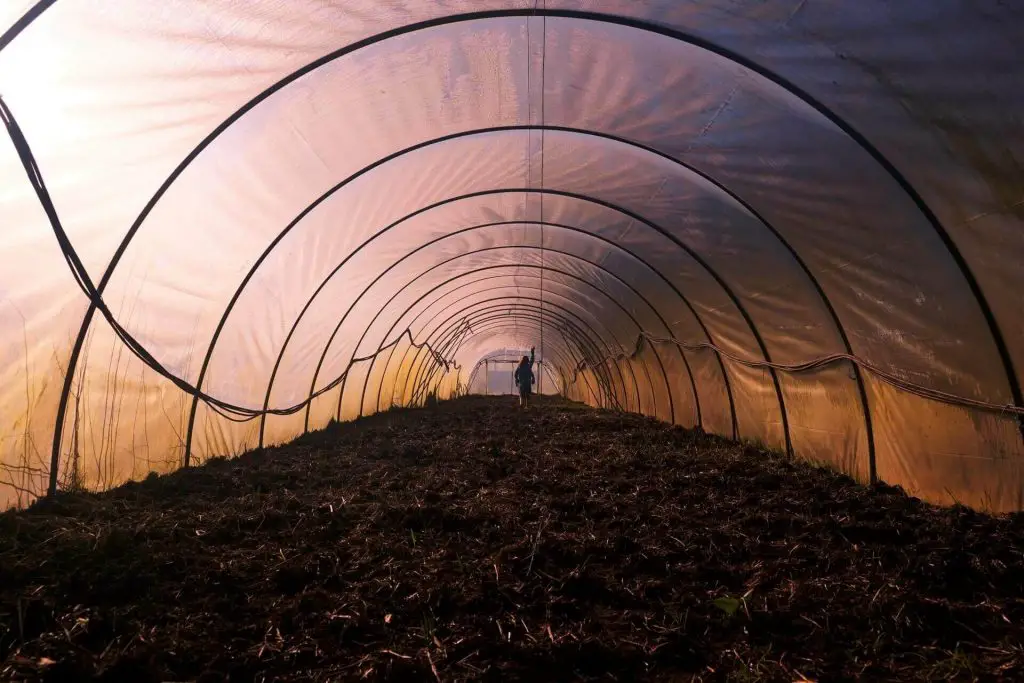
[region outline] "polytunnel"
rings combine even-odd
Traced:
[[[293,438],[330,422],[478,390],[470,379],[497,349],[539,349],[546,391],[602,407],[637,412],[830,465],[862,481],[885,481],[926,499],[1004,511],[1024,508],[1024,305],[1024,80],[1024,12],[1010,2],[930,1],[714,0],[289,0],[134,1],[6,0],[0,7],[0,95],[7,134],[0,146],[3,266],[0,270],[2,502],[5,508],[66,488],[98,489]]]

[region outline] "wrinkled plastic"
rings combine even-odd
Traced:
[[[1024,444],[1016,415],[919,396],[845,360],[801,372],[770,368],[840,354],[915,386],[997,406],[1018,403],[1024,365],[1024,158],[1023,17],[1012,7],[968,2],[625,1],[241,0],[76,3],[60,0],[19,31],[9,32],[33,4],[15,1],[0,6],[0,92],[26,136],[71,244],[117,320],[169,371],[218,399],[269,415],[240,420],[194,399],[132,354],[78,288],[12,143],[0,140],[0,254],[0,506],[25,504],[48,489],[56,433],[57,486],[96,489],[291,438],[332,421],[482,389],[477,368],[491,353],[539,346],[549,390],[602,407],[632,410],[823,462],[866,482],[872,475],[928,499],[1004,511],[1024,508]]]

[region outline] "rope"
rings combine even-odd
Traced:
[[[426,348],[435,362],[444,367],[446,373],[462,368],[451,359],[446,359],[426,342],[416,343],[410,328],[406,328],[396,339],[368,356],[351,359],[341,375],[301,403],[284,408],[261,410],[237,405],[217,398],[200,390],[186,380],[177,376],[165,367],[129,332],[120,324],[99,293],[63,227],[30,147],[15,118],[4,100],[0,95],[0,116],[15,147],[27,176],[50,223],[59,247],[76,283],[110,325],[116,335],[139,360],[187,394],[197,397],[226,419],[236,422],[245,422],[265,414],[280,415],[293,415],[320,396],[341,384],[354,364],[371,360],[396,345],[407,335],[413,347],[420,349]]]
[[[1005,415],[1024,416],[1024,408],[1009,404],[1001,404],[964,397],[910,382],[859,357],[844,353],[835,353],[798,363],[787,364],[743,358],[710,343],[690,343],[672,338],[656,337],[642,332],[637,338],[634,349],[630,354],[622,353],[608,356],[600,360],[599,364],[615,361],[635,359],[641,353],[645,341],[649,343],[671,344],[692,351],[710,350],[740,365],[755,369],[771,369],[792,374],[814,371],[841,362],[850,362],[887,384],[905,392],[925,399],[956,406]],[[576,384],[579,373],[592,364],[585,360],[580,360],[570,384]]]

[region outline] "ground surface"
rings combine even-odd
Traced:
[[[867,489],[834,474],[639,418],[551,403],[522,415],[510,399],[469,398],[433,409],[386,414],[305,437],[295,444],[149,480],[97,496],[68,496],[44,502],[28,512],[0,514],[0,679],[231,681],[338,680],[736,680],[1024,680],[1024,572],[1021,557],[1024,517],[992,518],[963,509],[937,510],[885,487]]]

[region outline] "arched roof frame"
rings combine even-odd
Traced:
[[[581,362],[598,364],[603,356],[598,343],[595,331],[589,328],[589,323],[580,324],[569,315],[556,308],[547,307],[542,310],[535,300],[523,301],[511,296],[492,298],[486,306],[466,315],[457,312],[434,331],[435,343],[450,352],[461,341],[463,333],[474,327],[472,320],[481,321],[485,315],[489,320],[500,321],[513,328],[517,324],[517,320],[509,321],[508,311],[515,309],[518,322],[535,321],[540,328],[552,329],[564,342],[564,354],[571,360],[574,367]],[[599,367],[595,378],[604,386],[602,392],[608,400],[617,395],[616,384],[624,396],[628,393],[623,375],[619,372],[617,378],[611,373]],[[410,381],[415,394],[419,381],[418,377],[431,359],[425,358],[422,365],[418,364],[418,358],[414,358],[402,381],[402,397],[409,395]],[[574,346],[580,357],[572,352]],[[396,375],[395,382],[400,381]]]
[[[646,217],[632,210],[612,202],[580,193],[546,188],[496,188],[447,198],[416,210],[393,222],[371,237],[367,242],[408,220],[430,210],[465,199],[514,193],[521,193],[565,197],[591,203],[616,212],[664,236],[693,259],[716,283],[726,295],[741,317],[756,343],[764,360],[771,362],[771,355],[755,323],[740,299],[720,274],[704,259],[678,237]],[[356,252],[352,252],[328,274],[310,297],[296,318],[282,346],[285,348],[303,316],[332,277],[345,265]],[[770,367],[769,372],[779,404],[787,454],[792,454],[792,443],[783,394],[777,371]],[[274,371],[280,362],[280,355]],[[262,410],[267,410],[267,404]]]
[[[481,345],[489,342],[492,337],[507,335],[507,330],[515,328],[506,321],[503,325],[495,322],[491,328],[477,327],[478,332],[474,336],[474,340],[480,340]],[[563,366],[567,368],[577,368],[583,360],[571,354],[571,350],[568,346],[565,351],[568,358],[555,366],[559,371],[558,380],[565,391],[565,375],[558,366]],[[589,379],[583,375],[587,390],[592,394],[596,402],[600,405],[605,405],[602,395],[591,386]],[[539,330],[540,326],[535,321],[524,318],[516,323],[530,329]],[[478,372],[479,366],[488,358],[486,356],[480,360],[473,371]],[[549,376],[554,377],[551,364],[546,365]]]
[[[469,340],[490,333],[507,333],[507,330],[530,320],[532,314],[517,310],[514,321],[509,322],[506,306],[501,306],[489,312],[487,318],[471,317],[473,330],[472,334],[457,337],[453,353],[458,353]],[[612,388],[614,382],[608,381],[607,365],[617,365],[618,355],[599,358],[595,360],[582,359],[566,365],[573,372],[574,378],[581,372],[581,368],[588,367],[593,371],[595,376],[604,386],[602,405],[612,405],[619,409],[623,409]],[[419,367],[417,382],[422,389],[423,382],[429,383],[441,369],[436,363],[432,363],[428,371],[425,363]],[[450,329],[455,332],[462,323],[465,318],[455,322]],[[639,385],[634,382],[634,396],[640,396]],[[651,386],[652,403],[657,404],[656,397]],[[564,324],[558,328],[560,333],[564,335]],[[628,400],[629,393],[627,389],[623,395]]]
[[[574,344],[580,353],[580,360],[573,357],[575,363],[582,359],[596,363],[602,356],[596,341],[588,335],[586,330],[573,325],[568,327],[564,324],[555,329],[557,339],[568,334],[572,343],[567,346],[567,352],[571,355],[571,348]],[[412,303],[403,311],[398,320],[403,319],[421,301],[430,294],[426,293],[421,295],[417,301]],[[429,310],[433,303],[427,305],[424,309],[415,315],[409,325],[414,325],[419,318]],[[427,320],[424,325],[428,325],[439,316],[440,311],[435,311]],[[400,365],[404,365],[409,351],[405,350]],[[602,378],[610,385],[614,381],[609,374],[609,378]],[[456,291],[464,286],[473,286],[472,282],[452,289]],[[482,278],[476,282],[490,279]],[[505,305],[502,310],[508,309]],[[620,383],[622,379],[620,370]],[[459,321],[460,326],[464,321]],[[417,361],[414,357],[413,364]]]
[[[393,29],[346,46],[317,60],[279,81],[241,108],[196,148],[167,180],[142,214],[146,214],[186,165],[224,129],[268,95],[321,65],[359,48],[396,36],[437,25],[482,19],[492,16],[556,16],[614,23],[662,34],[703,48],[720,55],[774,82],[813,107],[853,139],[873,157],[910,197],[926,217],[950,252],[980,308],[1000,356],[1014,405],[1024,405],[1019,382],[1005,341],[990,307],[962,255],[934,214],[906,178],[872,143],[832,110],[789,80],[746,57],[714,43],[679,30],[636,19],[587,11],[548,9],[518,9],[517,8],[447,16]],[[60,437],[70,384],[74,375],[84,336],[97,307],[93,300],[84,318],[80,333],[74,346],[61,401],[54,441],[55,458],[59,457]],[[23,17],[0,38],[0,50],[52,4],[54,0],[43,0],[30,8]],[[111,260],[97,289],[101,295],[127,244],[146,216],[141,215]],[[1020,428],[1024,436],[1024,423]],[[56,469],[51,467],[51,477]]]
[[[573,320],[577,326],[581,326],[590,333],[585,337],[593,342],[589,345],[595,349],[599,346],[604,348],[604,355],[609,355],[613,353],[615,338],[614,334],[608,326],[597,316],[592,320],[587,320],[585,307],[562,294],[558,294],[548,290],[544,299],[539,296],[530,297],[519,294],[504,299],[519,297],[522,302],[535,302],[538,307],[544,306],[553,308]],[[428,329],[435,319],[446,312],[451,310],[451,306],[458,306],[461,302],[454,302],[437,313],[424,325],[423,330]],[[533,289],[527,286],[513,286],[494,288],[502,291],[512,289],[524,290]],[[361,402],[365,399],[367,385],[365,380],[359,394]],[[653,384],[648,367],[644,367],[649,383]],[[452,356],[453,352],[448,349],[440,351],[443,355],[448,354]],[[483,302],[475,302],[470,304],[466,304],[464,308],[471,307]],[[432,332],[425,335],[426,340],[434,337]],[[504,305],[501,310],[508,310],[515,307]],[[482,301],[495,301],[502,297],[496,297]],[[551,298],[561,299],[564,303],[558,303]],[[581,312],[573,311],[572,307],[580,308]],[[637,384],[635,376],[633,376],[633,385]],[[625,378],[621,377],[621,381],[625,386]],[[481,290],[473,294],[486,292]],[[540,288],[534,288],[539,292]]]
[[[497,319],[508,319],[508,310],[533,311],[543,319],[546,316],[558,324],[553,328],[564,335],[567,328],[585,349],[588,345],[586,362],[600,371],[601,360],[615,355],[606,345],[604,353],[597,349],[592,337],[579,327],[578,319],[557,308],[540,308],[539,299],[535,297],[503,296],[490,299],[465,306],[461,309],[453,312],[436,326],[429,336],[436,344],[451,347],[460,341],[459,335],[465,324],[470,323],[482,315],[490,315]],[[418,383],[423,367],[416,368],[414,358],[414,371],[407,374],[404,382],[403,395],[408,393],[410,379],[413,383],[414,390]],[[599,377],[607,386],[605,392],[617,405],[617,392],[611,388],[615,383],[613,374],[607,372],[605,377]],[[631,393],[625,381],[625,376],[618,370],[618,384],[624,397]],[[639,388],[634,379],[633,386],[637,401],[639,402]],[[467,314],[468,310],[474,310],[472,315]],[[486,303],[485,308],[476,308]]]
[[[429,322],[433,329],[426,335],[440,345],[456,344],[463,329],[472,324],[472,319],[466,311],[473,310],[475,314],[488,312],[507,317],[508,311],[535,310],[542,316],[551,316],[563,329],[562,334],[569,330],[574,341],[588,363],[598,364],[601,359],[614,354],[613,350],[591,324],[577,314],[562,306],[540,307],[540,298],[507,295],[503,296],[496,295],[487,299],[463,305],[462,309],[450,310],[448,316],[439,321],[437,315]],[[629,385],[620,369],[617,373],[617,382],[623,396],[629,393]],[[609,372],[604,379],[609,386],[616,385],[616,376]],[[406,380],[406,386],[414,374],[409,373]],[[412,368],[417,364],[415,357]],[[634,377],[633,386],[637,386]]]
[[[608,365],[618,368],[621,360],[628,358],[628,354],[621,352],[599,357],[595,359],[583,359],[572,366],[574,382],[583,367],[589,367],[599,381],[604,379],[606,397],[603,405],[613,405],[619,409],[624,409],[614,393],[611,382],[601,376],[602,371],[607,372]],[[468,337],[459,333],[468,318],[447,319],[432,335],[438,335],[437,343],[446,337],[455,343],[454,353],[458,353],[459,347],[465,343]],[[487,315],[486,324],[497,326],[514,326],[516,322],[508,322],[508,305],[496,304],[485,309]],[[425,363],[418,369],[414,389],[425,381],[429,381],[431,377],[420,379],[428,361],[432,363],[429,373],[436,374],[441,366],[425,357]],[[489,328],[480,329],[485,320],[479,318],[480,313],[476,311],[471,318],[474,337]],[[540,311],[539,306],[528,302],[524,304],[513,304],[513,307],[533,308]],[[640,402],[639,386],[634,381],[634,393],[638,402]],[[408,382],[411,375],[407,375],[404,392],[408,390]],[[455,315],[459,315],[473,306],[469,305]],[[629,392],[625,391],[623,395],[627,400]],[[516,297],[509,297],[508,300],[516,300]],[[652,386],[652,401],[654,399]]]
[[[497,264],[485,266],[479,266],[461,273],[433,286],[423,293],[418,302],[449,284],[482,272],[489,272],[501,269],[512,268],[549,273],[554,273],[590,288],[597,292],[625,314],[639,331],[643,334],[643,327],[637,318],[613,296],[596,285],[583,278],[569,272],[548,266],[541,266],[530,264]],[[655,307],[638,291],[627,282],[613,273],[589,260],[560,250],[554,252],[574,259],[598,269],[623,286],[641,301],[654,315],[667,332],[671,330],[668,324]],[[675,406],[671,391],[671,386],[660,354],[655,354],[668,393],[671,421],[675,422]],[[502,250],[523,249],[519,246],[485,248],[464,254],[431,268],[431,270],[449,264],[462,257],[485,252]],[[492,278],[482,278],[462,285],[440,295],[439,299],[449,295],[460,288],[473,285]],[[691,374],[690,380],[697,412],[699,416],[699,400],[694,379]],[[498,275],[493,278],[540,279],[539,276],[525,278],[519,272],[509,275]],[[541,287],[512,285],[506,286],[539,291],[544,295],[543,282]],[[393,353],[393,348],[384,364],[383,373],[387,373]],[[379,410],[381,392],[378,386],[377,405]],[[384,336],[390,335],[398,321],[395,322]],[[487,288],[473,291],[474,295],[488,291]],[[412,282],[418,281],[423,274],[419,274]],[[364,394],[368,387],[364,381]],[[689,373],[689,364],[685,365]]]
[[[777,229],[746,201],[712,176],[689,164],[649,146],[617,136],[600,132],[563,126],[520,125],[516,126],[503,126],[459,132],[415,145],[387,156],[361,169],[331,188],[311,203],[290,223],[277,236],[254,263],[231,299],[211,342],[211,347],[215,345],[226,318],[251,277],[273,249],[300,221],[324,201],[351,182],[382,165],[414,151],[455,139],[498,132],[548,130],[578,134],[615,142],[639,149],[666,160],[708,182],[738,203],[780,242],[798,265],[814,288],[829,314],[848,354],[853,355],[846,332],[837,315],[834,308],[815,277]],[[859,368],[854,368],[868,437],[869,452],[874,450],[870,414],[867,404],[867,398]],[[197,384],[201,387],[213,351],[208,348]],[[378,237],[380,232],[357,247],[356,252],[360,251]]]
[[[501,338],[507,336],[510,330],[515,331],[516,327],[506,321],[497,320],[474,324],[475,333],[471,339],[481,344],[491,344],[494,337]],[[575,358],[567,358],[552,354],[555,363],[538,363],[552,380],[556,380],[554,386],[564,385],[566,370],[574,372],[579,366],[582,361]],[[477,361],[472,370],[466,386],[469,387],[482,366],[488,361],[495,362],[490,356],[501,354],[495,351]],[[539,330],[539,326],[524,315],[514,324],[527,329]],[[597,397],[597,393],[583,375],[589,391]]]
[[[627,255],[656,276],[682,301],[704,331],[706,340],[711,338],[693,307],[679,289],[664,274],[635,252],[620,244],[599,234],[591,233],[581,228],[547,221],[508,220],[490,222],[469,226],[435,238],[424,243],[397,259],[372,282],[363,289],[350,305],[333,330],[318,361],[310,386],[310,396],[316,391],[316,382],[330,346],[351,311],[355,306],[385,274],[409,257],[432,245],[456,236],[492,227],[523,225],[540,225],[577,234],[596,241],[614,250]],[[718,359],[719,369],[722,375],[730,405],[731,417],[735,435],[736,421],[729,380],[719,357]],[[684,353],[680,350],[680,355],[690,379],[694,395],[697,396],[696,384],[688,361]],[[669,330],[661,314],[648,298],[637,291],[646,304],[662,321]],[[695,402],[698,426],[702,426],[699,398]],[[412,283],[408,283],[405,287],[394,293],[385,304],[386,306]],[[615,278],[630,288],[636,290],[632,285],[612,273]],[[309,411],[307,406],[305,428],[308,431],[308,419]],[[417,302],[426,297],[425,293]]]
[[[515,321],[509,323],[507,312],[493,311],[472,318],[472,325],[474,332],[470,335],[459,334],[451,340],[455,352],[471,335],[474,339],[482,336],[493,337],[507,335],[510,330],[535,329],[539,335],[540,329],[548,329],[551,325],[549,318],[558,316],[540,316],[537,308],[533,313],[529,308],[517,310]],[[436,363],[429,366],[423,365],[418,370],[418,376],[414,384],[413,393],[410,399],[414,402],[431,386],[437,376],[442,370]],[[574,367],[568,345],[565,349],[550,355],[559,366]],[[549,371],[552,364],[546,363],[544,367]],[[413,375],[406,375],[407,380]],[[607,403],[607,398],[602,403]]]
[[[539,334],[540,325],[525,313],[513,325],[506,320],[492,320],[475,324],[472,340],[490,344],[494,338],[506,338],[510,331],[514,333],[520,329],[532,330]],[[554,363],[547,361],[542,362],[538,360],[537,364],[541,369],[541,373],[546,374],[551,382],[551,387],[560,387],[563,383],[564,374],[563,368],[575,368],[579,364],[564,354],[560,348],[557,352],[548,354]],[[465,385],[468,390],[477,379],[481,368],[487,363],[496,363],[492,356],[502,355],[497,352],[491,352],[478,360],[472,367]],[[588,389],[592,390],[588,383]]]
[[[480,272],[484,272],[507,268],[518,268],[551,272],[556,270],[533,264],[497,264],[477,267],[462,273],[435,285],[425,292],[398,317],[385,336],[390,335],[404,316],[422,301],[444,287]],[[477,280],[462,284],[446,292],[441,293],[413,318],[410,327],[414,326],[421,315],[430,309],[433,305],[463,289],[477,285],[483,282],[509,278],[523,279],[523,275],[519,272],[511,274],[488,275]],[[697,426],[701,426],[700,417],[700,401],[693,375],[685,356],[680,354],[690,381],[690,388],[692,393]],[[658,365],[666,382],[666,387],[669,392],[669,407],[671,419],[675,423],[676,416],[675,399],[672,394],[671,384],[668,379],[662,356],[658,353],[656,357]],[[667,320],[645,299],[641,299],[655,316],[660,324],[668,330],[670,329]],[[634,315],[627,310],[620,303],[605,293],[601,292],[628,315],[635,326],[642,331],[642,327]],[[517,286],[513,285],[507,287],[518,287],[522,289],[535,290],[543,293],[543,279],[538,275],[531,275],[525,280],[542,280],[542,287]],[[386,374],[395,351],[391,348],[384,363],[384,374]],[[594,289],[600,291],[592,283],[573,275],[569,275],[571,279],[582,283]],[[474,290],[473,295],[484,293],[492,289],[506,289],[494,287],[488,289]],[[611,273],[612,278],[621,284],[630,287],[627,283]],[[408,350],[399,362],[398,367],[403,366]],[[378,387],[378,406],[380,402],[382,387]],[[430,319],[445,308],[441,308],[432,315]],[[585,259],[574,257],[587,263],[594,265]],[[559,274],[566,274],[562,270]]]
[[[201,365],[197,385],[201,387],[209,366],[211,357],[218,338],[232,309],[256,271],[273,249],[301,220],[331,196],[354,180],[385,163],[415,150],[457,138],[500,131],[515,130],[533,130],[541,128],[536,126],[504,126],[490,129],[471,131],[455,134],[422,143],[390,155],[358,171],[329,189],[300,212],[279,234],[252,265],[230,300],[218,324]],[[390,224],[367,239],[345,258],[331,274],[332,276],[346,264],[349,260],[379,237],[406,221],[429,210],[450,202],[444,201],[421,208]],[[668,160],[682,168],[689,168],[687,165],[645,146],[614,136],[563,127],[559,129],[566,131],[622,143],[651,153]],[[679,246],[683,243],[668,231],[653,224],[648,218],[638,221],[656,230]],[[638,220],[633,212],[622,210],[614,204],[597,200],[596,203]],[[567,192],[552,191],[549,193],[591,201],[593,198]],[[711,341],[707,328],[692,305],[687,301],[688,306]],[[524,188],[520,190],[502,190],[501,192],[547,193],[547,191],[531,188]],[[459,199],[497,194],[498,191],[462,195]],[[194,423],[195,401],[190,412],[188,432]],[[745,311],[740,311],[749,326],[753,331],[753,321]],[[695,258],[707,271],[711,267],[699,257]],[[715,273],[712,277],[721,284],[724,280]],[[711,180],[710,182],[728,193],[717,181]],[[300,319],[312,301],[312,297],[300,314]],[[692,256],[696,256],[695,252],[684,246],[683,248]],[[318,289],[317,294],[326,284],[326,280]],[[759,333],[754,332],[755,339],[759,338]],[[764,346],[763,339],[758,345]],[[732,295],[735,303],[739,301]],[[774,228],[768,228],[774,232]]]
[[[517,330],[531,330],[535,334],[539,334],[541,325],[532,318],[523,313],[514,326],[505,321],[497,320],[479,323],[473,327],[478,331],[472,339],[491,344],[493,339],[507,338],[508,334]],[[548,353],[550,360],[536,363],[540,368],[540,373],[547,376],[550,383],[550,387],[562,389],[564,374],[561,368],[570,368],[575,367],[577,363],[560,351]],[[485,356],[475,363],[472,367],[464,385],[467,391],[471,390],[473,383],[479,379],[481,370],[487,363],[494,364],[494,360]],[[587,388],[595,398],[595,402],[604,405],[603,399],[599,399],[598,395],[588,383]]]
[[[568,276],[581,283],[589,285],[622,310],[638,330],[642,330],[642,326],[634,316],[611,295],[583,279],[555,269],[529,265],[503,264],[492,266],[485,266],[476,268],[451,278],[431,288],[429,294],[452,282],[483,272],[501,268],[519,268],[542,270]],[[482,295],[493,291],[511,289],[541,292],[542,297],[546,293],[544,289],[527,285],[510,284],[490,287],[474,290],[473,295]],[[675,417],[675,408],[671,390],[671,385],[660,354],[656,354],[656,359],[669,401],[669,411],[673,421]],[[425,329],[436,316],[462,301],[451,303],[438,311],[425,324]],[[363,384],[361,403],[365,400],[365,393],[368,388],[369,372]],[[653,392],[653,379],[648,368],[643,364],[644,369]],[[388,355],[383,371],[386,376],[393,353]],[[381,387],[378,387],[376,407],[379,411]],[[466,284],[471,286],[491,278],[482,278]],[[403,367],[406,353],[398,367]],[[554,294],[560,299],[565,297],[559,294]],[[520,278],[521,274],[510,276]],[[653,402],[657,405],[656,394]],[[507,275],[495,277],[511,277]],[[450,291],[441,296],[447,296]]]

